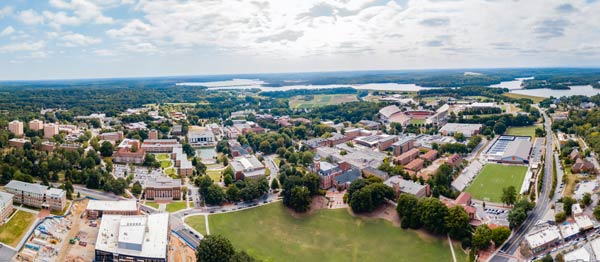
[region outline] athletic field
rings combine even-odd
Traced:
[[[501,203],[503,188],[513,185],[516,189],[517,193],[519,193],[527,170],[526,166],[505,165],[497,164],[486,164],[483,168],[480,173],[465,191],[470,193],[474,199]]]

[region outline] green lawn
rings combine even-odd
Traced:
[[[527,95],[512,93],[504,93],[503,95],[507,97],[518,99],[523,98],[531,99],[534,103],[538,103],[545,99],[544,97],[540,97]]]
[[[179,201],[175,202],[172,202],[167,204],[166,207],[166,211],[170,213],[174,212],[187,208],[186,202],[184,201]]]
[[[172,163],[170,160],[163,160],[161,161],[160,162],[161,168],[167,168],[171,167]]]
[[[13,218],[6,224],[0,226],[0,242],[15,247],[23,237],[27,230],[35,220],[36,215],[28,212],[22,211],[17,211]]]
[[[171,168],[168,168],[164,169],[164,173],[172,178],[177,178],[176,173],[176,172],[175,168],[169,167]]]
[[[321,210],[307,217],[297,218],[290,215],[280,202],[237,212],[209,216],[210,234],[220,234],[230,239],[235,247],[246,252],[255,257],[264,261],[448,261],[452,261],[452,255],[446,237],[439,238],[426,236],[420,237],[416,231],[402,229],[394,226],[388,221],[380,219],[367,220],[353,217],[345,209],[329,210]],[[186,223],[200,232],[204,232],[204,216],[195,216],[186,219]],[[459,255],[460,261],[466,261],[464,256]]]
[[[530,125],[532,126],[518,127],[512,127],[508,128],[506,132],[504,132],[508,135],[521,136],[526,136],[535,137],[535,129],[540,126],[538,125]]]
[[[156,209],[158,209],[159,205],[160,204],[151,201],[147,201],[146,200],[145,205],[152,207]]]
[[[511,185],[515,187],[518,193],[520,190],[527,170],[527,166],[499,165],[501,164],[486,164],[480,173],[466,190],[471,194],[473,198],[486,201],[490,201],[500,203],[503,189]]]
[[[206,173],[213,181],[214,182],[219,182],[221,180],[221,176],[222,174],[220,170],[207,170]]]
[[[168,154],[158,154],[157,153],[156,158],[159,161],[171,159],[170,158]]]

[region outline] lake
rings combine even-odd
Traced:
[[[540,89],[528,89],[512,90],[509,92],[513,93],[547,98],[551,96],[557,98],[565,96],[581,95],[586,96],[591,96],[596,95],[600,93],[600,89],[595,89],[590,85],[583,86],[570,86],[571,90],[556,90],[544,88]]]
[[[497,88],[506,88],[510,90],[515,90],[522,89],[521,85],[524,80],[534,79],[532,78],[534,77],[526,77],[522,78],[516,78],[515,80],[509,81],[504,81],[494,85],[490,85],[490,87]]]

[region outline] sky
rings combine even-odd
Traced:
[[[58,79],[256,73],[453,68],[542,67],[600,67],[600,0],[576,0],[566,1],[544,0],[265,0],[154,0],[1,0],[0,5],[0,80]]]

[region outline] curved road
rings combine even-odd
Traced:
[[[529,214],[522,226],[516,230],[500,249],[487,261],[496,262],[501,262],[514,261],[518,254],[515,254],[517,251],[520,245],[524,240],[525,236],[536,223],[537,221],[541,219],[548,210],[550,202],[549,193],[552,181],[553,163],[553,137],[551,127],[551,121],[545,112],[541,111],[545,121],[544,125],[546,132],[546,143],[544,172],[544,176],[540,194],[535,207]]]

